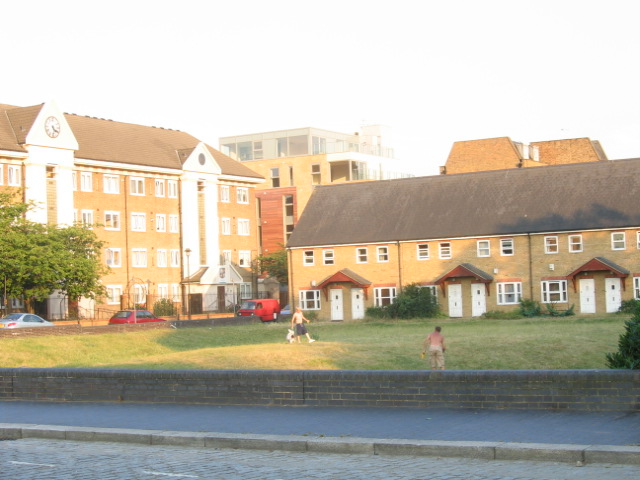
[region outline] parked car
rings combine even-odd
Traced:
[[[109,325],[142,323],[159,322],[163,322],[167,320],[158,317],[146,310],[120,310],[109,319]]]
[[[280,311],[280,306],[278,301],[274,299],[258,299],[254,300],[250,300],[243,302],[236,314],[239,316],[258,316],[263,321],[277,321]]]
[[[0,328],[25,328],[40,327],[55,326],[54,323],[48,321],[35,314],[25,313],[11,313],[0,319]]]
[[[283,315],[291,315],[291,308],[290,304],[288,304],[283,308],[281,309],[280,313],[281,317]]]

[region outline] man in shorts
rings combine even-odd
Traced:
[[[428,347],[430,361],[432,370],[437,370],[435,369],[444,370],[445,368],[445,364],[444,353],[446,350],[444,337],[441,334],[441,326],[436,326],[434,331],[426,337],[423,343],[423,355],[425,354]]]
[[[296,338],[298,343],[300,343],[300,337],[305,334],[309,342],[310,343],[315,342],[315,340],[311,338],[304,324],[305,321],[311,323],[303,314],[300,308],[298,306],[291,320],[291,327],[295,332]]]

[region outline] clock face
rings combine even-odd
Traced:
[[[48,136],[52,138],[56,138],[59,134],[61,129],[60,123],[56,117],[50,116],[45,121],[45,130]]]

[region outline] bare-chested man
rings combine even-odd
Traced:
[[[428,347],[431,366],[433,370],[437,369],[444,370],[445,366],[444,352],[446,351],[444,336],[441,335],[441,327],[436,325],[434,332],[430,333],[425,339],[423,343],[423,354],[425,354]]]

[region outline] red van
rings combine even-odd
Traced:
[[[278,301],[274,299],[258,299],[254,300],[250,300],[243,302],[236,314],[238,316],[258,316],[263,322],[268,321],[277,321],[281,309]]]

